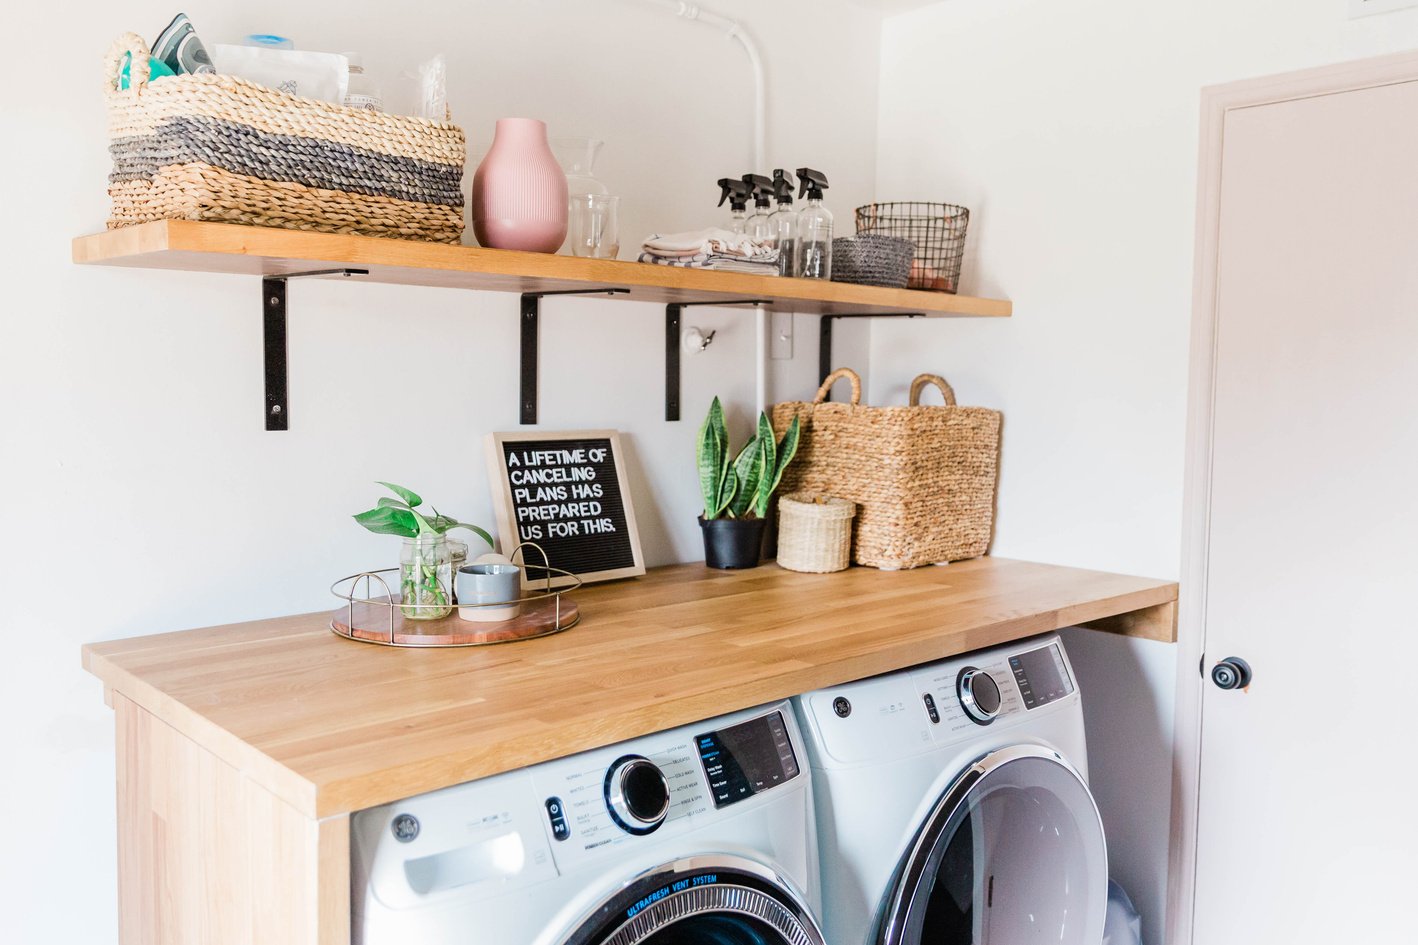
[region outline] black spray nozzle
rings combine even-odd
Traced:
[[[808,168],[799,168],[796,172],[801,184],[800,198],[805,196],[809,199],[822,199],[824,190],[829,188],[826,176],[821,172]]]
[[[750,188],[750,194],[754,197],[756,207],[769,207],[773,193],[773,181],[765,176],[756,174],[745,174],[742,178],[743,183]]]
[[[779,205],[792,205],[795,191],[795,183],[784,168],[775,169],[772,184],[773,191]]]
[[[718,205],[722,206],[726,200],[730,203],[731,208],[735,211],[745,210],[751,193],[749,185],[742,180],[733,178],[719,179],[718,183],[721,188],[721,196]]]

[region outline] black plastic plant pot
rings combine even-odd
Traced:
[[[708,567],[719,569],[744,569],[756,567],[760,562],[766,521],[762,519],[750,519],[744,520],[724,518],[706,521],[701,516],[699,520],[703,533],[706,563]]]

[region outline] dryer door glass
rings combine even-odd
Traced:
[[[1052,751],[1032,746],[1018,746],[991,753],[971,767],[941,796],[903,860],[884,907],[878,941],[884,945],[1010,945],[1034,941],[1073,945],[1091,945],[1101,940],[1107,895],[1107,867],[1104,834],[1094,801],[1079,775]]]
[[[731,856],[691,857],[638,877],[583,921],[579,929],[564,941],[564,945],[824,945],[821,933],[801,898],[776,873],[758,863]]]

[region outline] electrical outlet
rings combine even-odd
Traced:
[[[1391,12],[1406,8],[1418,7],[1418,0],[1349,0],[1350,18],[1354,19],[1377,14]]]
[[[779,312],[775,311],[771,313],[770,336],[770,359],[775,360],[791,360],[793,356],[793,314],[789,312]]]

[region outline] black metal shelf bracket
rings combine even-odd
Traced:
[[[265,427],[267,431],[287,431],[289,422],[287,318],[287,280],[294,278],[338,275],[345,277],[369,274],[365,269],[337,268],[262,276],[263,345],[264,349]]]
[[[819,319],[819,384],[823,383],[834,369],[833,363],[833,323],[835,319],[852,318],[912,318],[925,317],[924,313],[845,313],[841,314],[823,314]],[[832,395],[829,389],[826,400],[831,401]]]
[[[665,327],[665,421],[676,422],[681,419],[681,361],[682,353],[680,337],[682,326],[683,309],[692,306],[734,306],[745,305],[762,306],[771,304],[770,300],[746,299],[747,300],[678,302],[666,304]]]
[[[519,400],[520,425],[529,425],[538,423],[538,404],[540,301],[543,297],[573,295],[615,295],[628,294],[630,290],[626,288],[601,288],[597,289],[564,290],[521,294]]]

